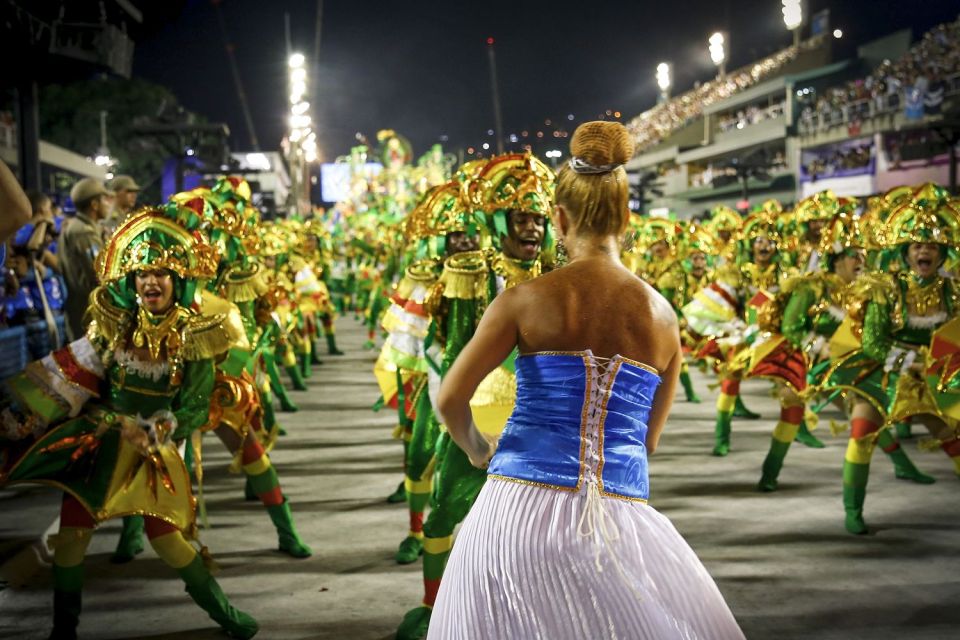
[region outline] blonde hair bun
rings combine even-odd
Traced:
[[[594,121],[581,124],[575,131],[570,144],[570,151],[572,155],[591,165],[598,166],[625,164],[632,157],[634,149],[634,142],[627,129],[621,123],[608,121]]]

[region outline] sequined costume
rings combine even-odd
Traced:
[[[786,273],[776,256],[779,238],[776,228],[776,214],[771,210],[759,210],[746,219],[739,241],[739,262],[718,267],[715,280],[696,294],[691,302],[682,309],[688,330],[701,337],[701,345],[695,356],[717,360],[720,379],[720,392],[717,402],[714,455],[723,456],[729,453],[731,426],[741,381],[749,358],[749,348],[760,331],[760,309],[775,296]],[[762,262],[757,259],[757,251],[765,253]]]
[[[922,277],[910,266],[895,274],[873,272],[862,277],[853,293],[850,307],[854,333],[861,338],[861,346],[833,363],[822,386],[825,391],[841,390],[870,405],[880,417],[879,423],[864,417],[854,417],[844,463],[843,492],[846,528],[852,533],[864,533],[863,508],[873,450],[880,441],[880,434],[894,423],[912,416],[929,416],[936,419],[937,428],[928,424],[937,444],[952,460],[960,475],[960,417],[953,408],[957,395],[956,378],[952,375],[949,356],[940,357],[939,336],[946,338],[960,308],[960,296],[952,280],[938,273]],[[916,190],[908,202],[893,211],[882,234],[888,246],[898,248],[904,256],[913,244],[938,246],[941,263],[947,249],[955,249],[960,239],[960,213],[944,190],[934,185],[924,185]]]
[[[675,242],[678,259],[675,267],[667,269],[653,284],[657,289],[670,303],[677,315],[681,326],[681,334],[685,352],[695,348],[698,340],[692,336],[688,330],[681,310],[693,300],[694,295],[710,283],[714,277],[714,272],[710,266],[710,255],[717,241],[702,227],[694,223],[685,226],[681,225]],[[680,380],[688,402],[699,403],[700,399],[695,392],[689,372],[689,366],[685,358],[680,373]]]
[[[205,423],[215,377],[214,359],[225,353],[234,338],[224,315],[205,316],[193,302],[198,280],[212,276],[216,263],[215,250],[199,236],[167,216],[172,212],[153,209],[138,212],[121,225],[96,262],[102,284],[91,297],[91,324],[86,336],[32,364],[8,382],[20,420],[9,409],[3,413],[4,436],[18,438],[3,447],[0,484],[39,483],[65,490],[58,533],[54,543],[54,629],[50,638],[75,638],[80,614],[84,556],[94,528],[106,519],[137,514],[145,519],[147,536],[158,555],[181,575],[192,598],[221,626],[236,637],[250,638],[258,631],[255,620],[232,607],[208,571],[200,553],[187,541],[196,537],[195,500],[181,449]],[[155,315],[138,302],[132,279],[139,269],[172,274],[173,298],[169,309]]]
[[[499,292],[539,275],[542,267],[539,258],[526,262],[507,256],[503,251],[481,250],[454,254],[446,259],[443,271],[427,303],[443,348],[441,374],[447,371],[471,337],[485,308]],[[430,512],[423,526],[424,540],[423,573],[425,595],[421,606],[409,611],[398,629],[397,636],[400,640],[424,637],[452,544],[454,529],[467,515],[486,479],[485,473],[471,465],[466,455],[444,431],[437,439],[435,465],[436,475]],[[514,212],[539,216],[546,225],[545,216],[551,205],[553,173],[531,154],[508,154],[495,157],[485,164],[465,167],[460,171],[462,204],[467,211],[486,211],[491,233],[500,244],[509,233],[508,218]],[[513,407],[515,381],[512,355],[480,384],[470,404],[479,429],[496,435],[502,430]],[[545,230],[540,241],[550,241]]]

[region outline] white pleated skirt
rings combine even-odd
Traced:
[[[430,623],[428,640],[479,639],[557,640],[562,639],[695,639],[724,640],[744,637],[712,578],[692,550],[665,516],[646,504],[580,493],[571,493],[490,478],[485,484],[459,533],[446,568]],[[584,520],[585,510],[594,516]]]

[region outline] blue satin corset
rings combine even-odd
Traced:
[[[618,356],[610,359],[598,358],[587,352],[547,352],[521,355],[516,360],[517,400],[487,471],[493,477],[578,492],[585,483],[596,483],[601,495],[644,501],[649,495],[647,455],[645,445],[647,425],[655,391],[662,380],[652,367]]]

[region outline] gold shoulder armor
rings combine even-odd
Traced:
[[[184,341],[182,349],[183,359],[190,361],[212,359],[224,353],[234,346],[228,322],[228,314],[222,314],[206,315],[202,313],[190,316],[187,320],[184,330]]]
[[[847,314],[856,325],[862,326],[865,316],[867,303],[871,302],[882,305],[892,305],[896,302],[897,292],[895,277],[888,274],[877,272],[869,272],[863,274],[846,288],[845,295]]]
[[[229,348],[249,349],[250,345],[244,328],[242,316],[237,305],[208,291],[203,291],[201,295],[201,315],[209,317],[223,317],[223,329],[227,332],[231,343]]]
[[[738,265],[732,263],[728,263],[721,266],[717,269],[716,276],[717,281],[738,289],[743,278],[743,273]]]
[[[677,268],[671,267],[658,278],[656,283],[656,288],[660,291],[671,289],[679,289],[684,283],[686,275],[678,263]]]
[[[423,286],[429,289],[438,278],[438,262],[432,259],[423,259],[410,264],[406,269],[403,276],[400,281],[396,286],[397,294],[400,298],[405,299],[409,298],[413,291],[418,286]]]
[[[870,272],[862,274],[854,283],[851,292],[851,299],[886,305],[894,303],[897,295],[897,288],[894,276],[879,272]]]
[[[302,256],[298,254],[291,254],[289,258],[289,265],[294,273],[298,272],[308,265],[306,259]]]
[[[115,305],[110,294],[104,286],[99,286],[91,293],[87,312],[92,320],[87,330],[87,336],[92,342],[102,340],[113,349],[122,338],[132,317],[132,313]]]
[[[438,277],[438,262],[433,259],[423,259],[415,262],[408,266],[404,275],[417,283],[428,285],[436,281]]]
[[[781,285],[781,293],[788,295],[793,293],[803,286],[812,288],[815,294],[818,299],[823,296],[826,285],[824,273],[814,272],[812,273],[793,275],[787,275],[784,279]]]
[[[439,282],[443,284],[443,297],[461,299],[485,299],[487,295],[487,281],[489,269],[485,254],[481,251],[474,251],[455,254],[446,259]]]
[[[229,301],[234,303],[251,301],[261,296],[268,288],[263,272],[258,263],[251,268],[242,271],[238,269],[229,271],[225,277],[220,290],[221,295]]]
[[[443,283],[438,281],[433,284],[429,289],[427,294],[423,302],[424,309],[431,318],[435,318],[439,315],[444,295],[443,295],[445,287]]]

